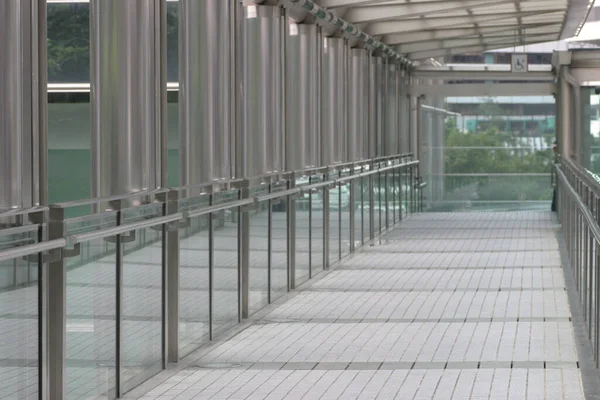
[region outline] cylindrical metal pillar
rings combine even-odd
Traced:
[[[180,140],[180,182],[182,186],[204,183],[232,177],[233,144],[234,136],[232,94],[233,85],[231,69],[236,67],[230,50],[234,44],[230,28],[230,22],[235,5],[234,0],[180,0],[179,5],[179,118]]]
[[[318,115],[321,111],[317,100],[319,92],[319,82],[318,75],[320,74],[319,55],[321,48],[320,28],[313,24],[296,24],[290,21],[288,28],[286,75],[286,103],[287,122],[286,135],[286,171],[294,171],[319,166],[320,156],[319,120]]]
[[[344,38],[326,37],[324,41],[322,65],[322,106],[325,111],[322,115],[322,165],[331,165],[344,162],[346,157],[347,107],[348,103],[346,98],[347,88],[348,46]]]
[[[402,70],[401,73],[400,92],[399,103],[399,136],[400,134],[399,143],[399,154],[410,153],[410,144],[409,134],[410,126],[409,122],[410,120],[410,104],[408,94],[408,74],[406,70]]]
[[[399,70],[397,64],[389,64],[386,66],[387,74],[387,83],[386,88],[387,92],[386,111],[386,121],[384,145],[384,155],[389,156],[397,155],[399,146],[398,129],[398,120],[399,112],[398,101],[400,84],[399,79]]]
[[[349,119],[348,136],[348,161],[358,161],[368,158],[368,127],[369,117],[368,112],[369,76],[368,72],[369,66],[369,56],[366,49],[354,48],[350,50],[350,60],[348,78],[348,83],[349,91],[348,98],[349,104],[348,115]]]
[[[252,5],[244,6],[243,27],[243,115],[244,121],[242,142],[243,154],[244,176],[250,177],[283,170],[283,150],[284,127],[283,112],[284,36],[285,27],[282,7],[276,6]]]
[[[111,196],[153,189],[166,185],[165,131],[164,127],[166,111],[166,60],[165,56],[166,30],[166,0],[91,0],[90,5],[91,106],[92,110],[92,197]]]
[[[46,2],[34,0],[1,0],[0,5],[0,211],[9,209],[26,208],[47,203],[46,154],[46,33]]]
[[[372,97],[371,99],[375,122],[371,125],[375,129],[374,136],[374,146],[375,151],[370,154],[371,158],[382,157],[385,153],[384,147],[385,145],[386,110],[387,92],[387,71],[388,71],[386,59],[379,57],[373,57],[371,65],[373,69],[372,74],[371,87]]]

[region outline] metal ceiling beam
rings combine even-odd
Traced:
[[[493,84],[454,84],[410,85],[408,89],[409,94],[416,96],[437,97],[458,97],[465,96],[482,97],[505,96],[533,96],[551,95],[556,92],[556,87],[554,83],[497,83]]]
[[[317,2],[322,6],[330,10],[340,8],[351,7],[371,5],[382,3],[387,3],[391,0],[321,0]],[[398,0],[395,2],[416,4],[421,3],[444,3],[446,0]],[[482,1],[487,1],[485,0],[479,0]]]
[[[450,11],[454,11],[505,4],[514,4],[514,0],[494,0],[490,1],[472,0],[449,0],[442,3],[407,3],[388,5],[383,5],[364,7],[356,7],[352,8],[345,14],[345,18],[352,23],[366,23],[378,21],[391,20],[414,17],[421,17],[427,15],[443,13]]]
[[[443,3],[414,3],[390,4],[350,8],[343,17],[351,23],[369,23],[379,21],[408,19],[412,17],[421,17],[429,15],[443,14],[446,17],[463,16],[467,13],[470,15],[513,13],[524,12],[544,11],[550,8],[558,10],[562,10],[566,9],[566,5],[563,0],[556,1],[548,0],[524,0],[518,8],[515,4],[515,0],[476,1],[470,0],[449,0]]]
[[[550,35],[557,38],[560,33],[560,26],[552,31],[548,32],[543,32],[524,36],[524,39],[519,39],[520,36],[514,34],[514,32],[503,35],[496,35],[476,36],[444,40],[438,40],[427,42],[415,43],[397,46],[397,50],[402,53],[407,54],[413,54],[419,52],[431,50],[451,48],[464,47],[477,45],[481,45],[510,42],[513,43],[520,43],[524,40],[535,40],[536,38],[543,37]]]
[[[478,35],[492,35],[504,32],[513,32],[518,29],[524,27],[529,32],[534,33],[542,28],[553,29],[560,31],[561,27],[560,21],[555,23],[523,25],[515,24],[503,26],[475,27],[442,29],[438,30],[420,31],[402,34],[395,34],[384,36],[383,41],[391,46],[398,45],[433,41],[434,40],[444,40],[456,38],[467,37]]]
[[[508,71],[458,71],[436,70],[417,70],[411,71],[411,76],[422,79],[434,79],[444,81],[450,80],[455,81],[471,81],[475,80],[488,81],[526,81],[553,82],[555,77],[554,73],[550,71],[546,72],[537,72],[515,73]]]
[[[469,15],[465,16],[450,18],[443,17],[427,18],[418,18],[401,21],[389,21],[377,22],[369,25],[364,29],[369,35],[376,36],[405,33],[410,32],[427,30],[444,29],[454,27],[472,27],[476,24],[479,26],[498,26],[513,25],[517,23],[517,17],[523,17],[525,23],[548,23],[560,21],[564,18],[564,13],[560,10],[550,10],[545,12],[493,14],[473,16]]]
[[[545,35],[537,36],[534,38],[526,38],[526,40],[515,43],[514,40],[510,41],[509,40],[491,43],[484,43],[477,45],[473,45],[461,47],[445,48],[417,52],[406,54],[412,60],[420,60],[424,59],[448,56],[457,54],[481,52],[494,49],[499,49],[516,45],[523,45],[536,43],[540,43],[557,40],[558,34],[554,35]]]

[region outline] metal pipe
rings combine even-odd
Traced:
[[[295,171],[307,168],[313,168],[319,164],[319,145],[318,126],[319,120],[316,116],[322,111],[318,107],[317,99],[320,81],[317,76],[321,73],[319,61],[319,54],[322,44],[319,27],[313,24],[300,24],[290,23],[287,27],[288,31],[286,75],[287,92],[286,101],[287,128],[286,133],[286,171]]]
[[[284,48],[284,19],[281,6],[245,5],[243,9],[243,109],[242,161],[244,177],[258,176],[282,171],[284,166],[282,162],[284,157],[283,141],[284,119],[283,113],[284,73],[282,59]]]
[[[230,0],[180,0],[179,5],[179,38],[180,42],[179,61],[180,88],[179,94],[180,158],[180,186],[188,186],[216,180],[228,179],[232,178],[232,144],[234,140],[232,119],[233,105],[231,88],[233,75],[228,72],[230,67],[235,65],[231,51],[233,40],[229,24],[235,3]]]
[[[45,1],[27,0],[1,0],[0,5],[0,210],[28,208],[47,203],[46,188],[46,136],[46,76]]]
[[[350,50],[350,61],[348,77],[349,94],[348,97],[349,103],[348,116],[349,120],[348,135],[348,161],[354,161],[365,160],[368,156],[368,141],[369,137],[368,132],[368,80],[369,56],[366,49],[361,49],[355,48]]]
[[[67,245],[67,241],[64,239],[59,239],[18,247],[13,249],[7,250],[0,252],[0,262],[11,260],[43,252],[57,249],[65,247]]]
[[[165,186],[163,166],[164,104],[166,96],[166,78],[163,59],[166,36],[162,21],[166,12],[166,0],[153,1],[149,0],[90,0],[90,32],[92,135],[92,197],[110,196],[147,190]]]
[[[322,87],[322,104],[328,111],[322,114],[322,163],[326,165],[339,164],[345,162],[347,115],[347,82],[346,78],[348,62],[347,57],[348,47],[345,39],[328,37],[324,39]]]

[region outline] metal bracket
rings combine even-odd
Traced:
[[[184,217],[184,219],[176,221],[173,221],[166,224],[166,231],[168,232],[172,232],[187,228],[191,225],[191,219],[188,217]],[[162,232],[163,228],[162,224],[159,225],[153,226],[152,225],[151,229],[157,231]]]
[[[255,197],[252,204],[248,204],[241,207],[241,212],[244,213],[258,210],[259,206],[259,201],[257,197]]]
[[[63,259],[74,257],[80,255],[81,251],[81,243],[76,243],[72,249],[62,248],[55,249],[41,253],[41,263],[51,263],[59,261]],[[32,254],[22,257],[24,261],[32,263],[37,263],[39,260],[39,253]]]
[[[136,237],[136,232],[137,231],[133,230],[129,232],[127,233],[129,234],[121,234],[121,243],[126,244],[135,241]],[[117,235],[113,236],[112,236],[104,238],[105,241],[109,243],[116,243],[117,241]]]
[[[274,198],[276,199],[271,199],[270,201],[270,205],[272,206],[276,206],[281,204],[282,202],[282,198]]]

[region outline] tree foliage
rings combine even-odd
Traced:
[[[473,197],[478,200],[551,200],[551,189],[549,179],[542,176],[517,176],[521,174],[549,174],[553,160],[553,154],[551,149],[536,150],[528,146],[522,146],[521,139],[492,126],[488,130],[475,134],[463,133],[457,129],[455,120],[449,119],[446,123],[445,152],[444,157],[446,174],[474,174],[474,176],[450,176],[446,178],[446,192],[456,191],[467,187],[474,191]],[[543,138],[547,147],[551,144],[553,138],[550,136]],[[503,174],[498,177],[494,174]]]

